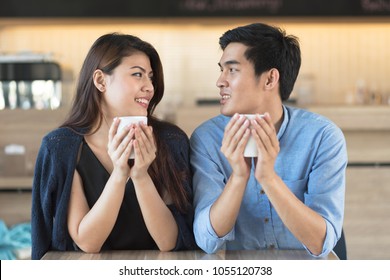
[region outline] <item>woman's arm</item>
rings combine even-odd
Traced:
[[[109,131],[108,152],[113,164],[113,170],[99,198],[90,210],[84,192],[81,178],[77,171],[75,171],[70,198],[68,213],[68,228],[70,235],[79,248],[86,252],[99,252],[102,246],[114,227],[124,195],[126,183],[128,179],[130,169],[127,162],[133,145],[133,140],[134,130],[129,128],[116,134],[119,121],[115,120]]]
[[[126,178],[112,174],[105,187],[100,197],[91,209],[89,208],[83,189],[81,178],[77,171],[75,171],[70,198],[68,213],[68,228],[70,235],[79,248],[85,252],[92,253],[99,252],[102,246],[111,232],[115,224],[119,211],[123,199],[126,181]]]
[[[140,125],[135,128],[135,136],[136,140],[134,141],[135,157],[134,165],[131,169],[130,176],[133,182],[139,204],[147,229],[161,251],[168,251],[175,248],[178,234],[178,228],[175,220],[171,212],[157,190],[151,178],[148,173],[148,169],[150,165],[156,157],[156,147],[152,128],[145,125]]]

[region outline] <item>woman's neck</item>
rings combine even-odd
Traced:
[[[112,121],[108,122],[107,118],[103,115],[101,121],[97,120],[96,121],[91,130],[92,134],[88,134],[85,138],[88,144],[90,144],[97,147],[107,147],[108,141],[108,137],[109,129],[111,125]]]

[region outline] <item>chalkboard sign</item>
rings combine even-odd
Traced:
[[[108,17],[120,17],[124,18],[133,17],[232,17],[275,16],[280,17],[297,16],[301,17],[310,16],[354,17],[369,16],[390,17],[390,0],[160,0],[90,0],[0,0],[0,17],[95,17],[99,18]]]

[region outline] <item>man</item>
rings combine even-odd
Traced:
[[[276,248],[281,249],[305,249],[314,256],[325,256],[332,250],[341,234],[344,211],[345,181],[345,170],[347,163],[346,144],[341,130],[325,117],[300,109],[285,106],[282,102],[289,98],[298,74],[301,62],[299,43],[295,37],[286,35],[281,29],[259,23],[240,27],[227,31],[219,40],[223,52],[219,65],[221,72],[217,85],[220,90],[221,115],[215,117],[199,126],[191,136],[191,162],[194,174],[193,182],[195,214],[194,231],[197,243],[205,252],[214,253],[220,249],[235,250]],[[258,158],[245,158],[242,153],[251,134],[257,142]],[[240,114],[258,114],[251,122]]]

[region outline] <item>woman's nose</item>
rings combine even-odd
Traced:
[[[146,80],[144,86],[144,90],[152,92],[154,91],[154,88],[152,80],[150,78],[146,78],[148,79]]]

